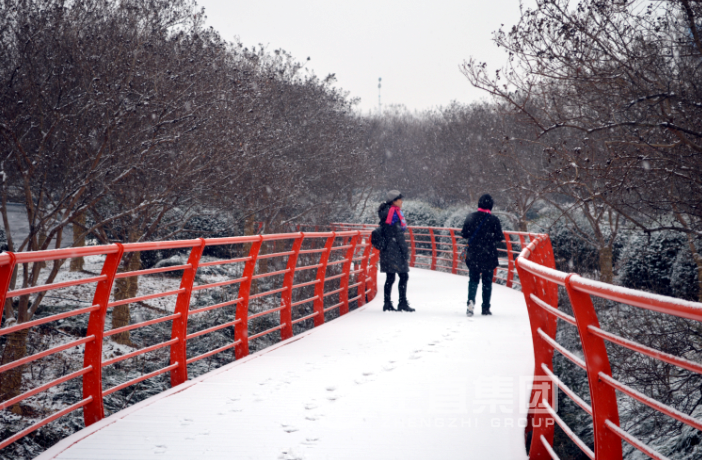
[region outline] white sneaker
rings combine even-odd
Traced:
[[[473,301],[469,301],[468,304],[466,313],[469,317],[473,316],[475,304]]]

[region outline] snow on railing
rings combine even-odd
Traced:
[[[670,364],[702,375],[702,364],[657,350],[601,329],[592,300],[592,296],[652,311],[702,322],[702,304],[625,288],[584,278],[579,275],[556,270],[552,246],[548,235],[522,232],[505,232],[504,248],[507,258],[500,259],[503,265],[496,270],[494,279],[504,280],[509,288],[520,284],[527,305],[535,354],[535,373],[526,431],[532,432],[529,459],[559,459],[553,449],[554,427],[556,422],[588,458],[603,460],[619,460],[623,459],[622,440],[654,459],[666,458],[620,427],[618,405],[615,390],[657,411],[694,428],[702,431],[702,421],[662,403],[613,378],[605,341]],[[456,233],[460,229],[433,227],[408,227],[411,250],[411,266],[450,271],[455,274],[468,272],[457,264],[458,256],[464,245],[457,242]],[[554,409],[556,393],[553,384],[593,418],[594,452],[565,424]],[[553,373],[553,358],[555,350],[587,372],[591,405],[584,401]],[[577,327],[584,357],[584,361],[556,341],[557,318]],[[558,309],[558,286],[564,286],[575,316],[571,316]],[[338,228],[372,230],[375,225],[336,224]],[[506,272],[506,277],[500,277],[497,272]],[[519,280],[514,278],[515,266]],[[517,244],[521,251],[514,249]]]
[[[236,360],[250,354],[249,341],[279,330],[281,341],[293,337],[293,325],[301,323],[313,328],[325,323],[325,313],[337,311],[340,316],[348,313],[351,304],[362,306],[377,294],[377,252],[369,245],[369,231],[305,232],[222,238],[106,245],[31,252],[0,254],[0,306],[12,300],[44,291],[90,287],[93,299],[89,307],[79,308],[21,323],[6,322],[0,330],[0,337],[19,332],[24,340],[31,329],[80,315],[89,315],[84,337],[0,365],[0,378],[15,369],[14,378],[18,377],[16,368],[83,345],[83,367],[46,383],[27,381],[27,373],[20,371],[22,393],[0,402],[0,410],[10,408],[38,394],[75,379],[82,378],[82,397],[72,405],[65,407],[0,441],[1,449],[55,420],[82,407],[86,427],[104,418],[104,397],[130,386],[168,372],[172,387],[188,380],[188,365],[233,348]],[[14,271],[28,270],[31,263],[55,261],[88,256],[104,256],[100,275],[8,291]],[[171,321],[171,339],[108,359],[102,345],[109,336]],[[167,347],[171,350],[169,365],[108,388],[103,383],[103,368]],[[179,288],[110,302],[115,279],[182,271]],[[159,317],[113,329],[105,328],[106,318],[115,306],[171,297],[175,299],[173,310]],[[129,253],[173,249],[190,250],[186,264],[127,272],[118,272],[124,256]],[[192,357],[187,345],[191,340],[227,328],[234,328],[233,340],[225,345]],[[243,266],[240,277],[204,284],[196,284],[197,270],[216,265]],[[192,306],[193,292],[224,287],[239,286],[234,299],[207,306]],[[212,316],[208,328],[190,332],[188,318],[236,305],[235,320],[218,324]],[[246,256],[227,260],[201,261],[205,247],[228,245]],[[277,325],[249,336],[250,320],[279,312]],[[260,298],[272,299],[274,307],[249,315],[250,301]],[[279,260],[286,268],[273,271],[261,270],[258,262],[265,259]],[[267,277],[274,288],[260,293],[251,285]],[[302,274],[303,281],[294,279],[296,274]]]

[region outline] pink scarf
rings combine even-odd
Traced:
[[[396,213],[401,225],[401,227],[404,231],[407,227],[406,222],[401,210],[396,206],[391,206],[385,223],[389,225],[393,225],[393,219]]]
[[[478,208],[478,211],[483,212],[490,214],[491,214],[491,210],[486,209]]]

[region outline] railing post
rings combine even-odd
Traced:
[[[286,269],[289,270],[284,276],[283,287],[286,289],[282,292],[281,299],[280,323],[285,325],[281,330],[281,340],[285,340],[293,336],[292,321],[292,287],[299,254],[304,238],[304,233],[299,237],[294,240],[292,248],[293,254],[289,255]]]
[[[369,265],[369,261],[371,253],[371,245],[369,241],[369,237],[365,236],[361,241],[364,246],[363,249],[363,253],[361,263],[361,275],[360,280],[361,284],[358,290],[362,295],[358,302],[358,307],[365,305],[367,301],[366,294],[367,287],[369,283],[368,269]]]
[[[505,239],[508,258],[508,271],[507,276],[506,287],[511,288],[513,284],[514,270],[514,259],[512,251],[512,247],[511,236],[506,232],[504,232]]]
[[[450,229],[450,233],[452,241],[452,274],[457,274],[458,262],[458,252],[457,239],[455,235],[455,231],[452,229]]]
[[[432,250],[432,258],[430,270],[436,270],[437,256],[436,240],[433,228],[429,228],[431,242]]]
[[[235,348],[235,358],[240,359],[249,355],[248,326],[248,315],[250,291],[252,283],[252,277],[254,274],[258,255],[264,238],[259,234],[258,240],[253,242],[250,249],[249,256],[244,268],[243,275],[244,280],[240,284],[238,296],[243,300],[236,306],[236,319],[241,321],[235,325],[235,335],[234,340],[242,341]]]
[[[522,284],[522,290],[526,301],[532,335],[535,361],[534,384],[529,401],[529,411],[525,432],[533,431],[529,454],[529,460],[548,460],[552,458],[541,441],[541,435],[545,438],[549,444],[553,446],[554,429],[555,421],[547,412],[542,402],[543,398],[543,386],[548,385],[551,390],[554,384],[542,368],[542,364],[546,364],[549,370],[553,371],[553,356],[554,350],[541,336],[538,332],[539,328],[550,337],[555,338],[557,325],[557,319],[550,315],[531,300],[531,294],[538,296],[555,308],[558,308],[557,293],[557,285],[552,285],[556,292],[556,298],[545,293],[552,294],[553,289],[544,285],[545,281],[540,279],[526,271],[521,269],[517,260],[517,268]],[[547,391],[547,403],[553,408],[555,403],[555,392]],[[537,391],[536,384],[542,387]],[[534,252],[539,253],[538,246]]]
[[[4,317],[4,310],[7,297],[7,293],[9,289],[12,276],[16,263],[16,258],[14,253],[8,251],[4,253],[9,256],[10,260],[9,263],[0,267],[0,318]]]
[[[414,234],[413,230],[410,226],[408,229],[409,230],[410,240],[410,248],[411,252],[409,264],[411,268],[415,266],[416,258],[416,246]]]
[[[571,273],[567,276],[565,284],[576,321],[585,359],[593,415],[594,445],[595,458],[599,460],[621,460],[623,455],[622,451],[621,440],[615,433],[606,426],[607,419],[619,427],[619,416],[615,390],[599,378],[600,373],[612,376],[610,364],[604,340],[590,332],[589,326],[599,327],[599,322],[590,295],[579,291],[573,287],[572,279],[576,274]]]
[[[328,237],[325,246],[325,250],[321,253],[320,262],[320,266],[317,271],[315,290],[314,310],[316,314],[314,318],[314,326],[317,327],[323,324],[325,320],[324,315],[324,301],[325,281],[328,262],[334,242],[336,237],[336,233],[332,231],[332,235]]]
[[[188,376],[187,361],[187,342],[186,344],[189,309],[193,286],[200,259],[204,250],[206,243],[205,239],[200,238],[200,244],[192,248],[187,262],[191,267],[183,271],[180,288],[186,290],[177,296],[174,313],[180,313],[180,317],[173,320],[172,325],[172,332],[171,339],[177,339],[179,340],[170,347],[170,366],[178,362],[178,367],[170,371],[171,388],[187,381]]]
[[[343,266],[343,276],[341,277],[340,284],[341,292],[339,293],[340,301],[342,304],[339,308],[339,315],[346,315],[349,311],[349,289],[348,289],[350,278],[350,271],[358,239],[360,232],[350,238],[350,243],[351,247],[347,249],[345,258],[347,259]]]
[[[102,391],[102,358],[103,338],[107,308],[115,277],[125,249],[121,243],[115,243],[118,248],[117,252],[107,255],[100,275],[106,275],[107,279],[99,282],[96,287],[92,305],[99,305],[100,309],[90,312],[86,336],[94,335],[96,340],[86,343],[84,354],[84,368],[92,365],[92,370],[83,376],[83,400],[92,396],[92,401],[83,407],[84,423],[86,427],[104,418],[104,409]]]

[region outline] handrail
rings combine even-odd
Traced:
[[[579,275],[556,270],[552,246],[548,235],[526,232],[510,232],[504,232],[504,249],[507,265],[496,268],[493,280],[502,279],[508,287],[520,285],[527,304],[535,356],[534,381],[539,383],[539,389],[535,383],[530,400],[535,406],[529,408],[526,431],[533,432],[529,453],[529,459],[557,459],[553,446],[554,427],[557,422],[586,456],[600,460],[621,460],[623,456],[621,440],[626,442],[651,458],[660,459],[666,458],[620,427],[616,391],[653,409],[698,430],[702,429],[702,420],[696,419],[656,400],[613,378],[605,342],[630,349],[656,360],[702,375],[702,364],[657,350],[601,329],[592,300],[593,296],[660,313],[702,322],[702,304],[625,288],[584,278]],[[457,255],[463,246],[457,241],[456,232],[461,229],[451,228],[409,226],[408,231],[410,251],[410,266],[467,274],[467,270],[457,267]],[[557,414],[555,408],[555,388],[560,389],[593,418],[594,451],[581,441]],[[556,350],[587,372],[591,405],[585,402],[556,376],[553,370],[553,357]],[[556,342],[557,318],[577,328],[581,343],[584,360]],[[558,286],[565,287],[573,312],[573,317],[558,309]],[[436,239],[451,237],[452,259],[438,258],[436,247],[448,244]],[[372,230],[376,226],[365,224],[335,224],[337,228]],[[497,276],[505,271],[507,276]],[[443,260],[452,264],[441,264]]]
[[[538,334],[533,337],[536,360],[535,377],[545,375],[569,397],[592,416],[594,447],[593,452],[579,440],[573,439],[586,455],[599,460],[622,460],[622,439],[649,457],[657,459],[665,457],[620,427],[617,391],[663,414],[699,430],[702,426],[702,422],[633,389],[613,377],[606,342],[627,348],[662,362],[702,375],[702,365],[646,346],[601,329],[592,296],[678,317],[702,321],[702,304],[634,290],[584,278],[574,273],[566,273],[556,270],[551,242],[547,235],[533,235],[515,262],[518,274],[521,280],[532,327],[545,325],[551,328],[548,334]],[[557,346],[560,352],[566,349],[555,342],[557,318],[576,326],[582,347],[584,368],[587,373],[591,405],[587,405],[553,374],[553,351]],[[533,432],[529,459],[553,458],[553,424],[537,422],[538,418],[555,418],[552,402],[539,399],[540,404],[530,409],[531,422],[526,429]],[[557,286],[564,286],[573,311],[573,317],[558,310]],[[538,395],[533,389],[531,401]],[[576,436],[570,431],[568,436]]]
[[[0,330],[0,335],[24,334],[39,326],[55,325],[63,319],[88,314],[88,328],[83,337],[74,337],[47,350],[11,361],[0,367],[0,378],[4,372],[17,372],[17,368],[78,346],[85,346],[82,369],[43,381],[23,385],[21,392],[0,403],[0,408],[8,408],[65,382],[82,382],[82,400],[61,410],[0,441],[0,450],[59,418],[83,407],[84,424],[88,426],[106,417],[103,402],[106,396],[143,381],[169,372],[172,388],[188,380],[188,364],[234,348],[235,360],[251,353],[249,341],[279,330],[282,341],[293,337],[293,325],[306,322],[308,328],[325,324],[325,311],[337,310],[339,315],[347,314],[352,304],[359,308],[377,295],[377,264],[380,254],[370,246],[370,232],[364,229],[319,232],[316,226],[315,231],[219,238],[120,244],[17,253],[0,254],[0,285],[6,288],[0,292],[0,316],[8,299],[29,296],[44,291],[71,288],[92,288],[93,298],[91,305],[21,323],[8,322]],[[100,275],[35,286],[8,291],[13,272],[33,263],[87,256],[105,256]],[[104,340],[117,333],[170,322],[171,339],[117,357],[105,356],[103,352]],[[104,367],[165,348],[170,349],[170,362],[162,367],[108,388],[103,385],[102,373]],[[105,328],[106,317],[114,306],[168,297],[175,298],[174,306],[159,317],[114,329]],[[110,299],[115,279],[166,273],[180,274],[180,286],[117,301]],[[187,263],[176,266],[116,273],[125,253],[176,248],[190,251]],[[235,329],[231,343],[197,355],[187,347],[188,341],[226,328]],[[218,265],[243,266],[243,275],[224,281],[196,284],[198,268]],[[202,314],[236,304],[236,319],[211,323],[201,330],[188,331],[188,321],[195,313]],[[214,305],[196,306],[192,303],[193,293],[225,286],[239,287],[235,298]],[[201,263],[202,254],[207,246],[232,245],[248,256]],[[250,321],[263,316],[279,319],[275,327],[249,335]],[[249,303],[263,297],[279,302],[277,306],[248,315]],[[258,260],[286,260],[286,268],[262,272]],[[268,283],[269,288],[263,292],[253,292],[254,280]],[[295,273],[300,274],[295,285]],[[265,251],[261,247],[270,242]],[[287,244],[286,250],[277,249]]]

